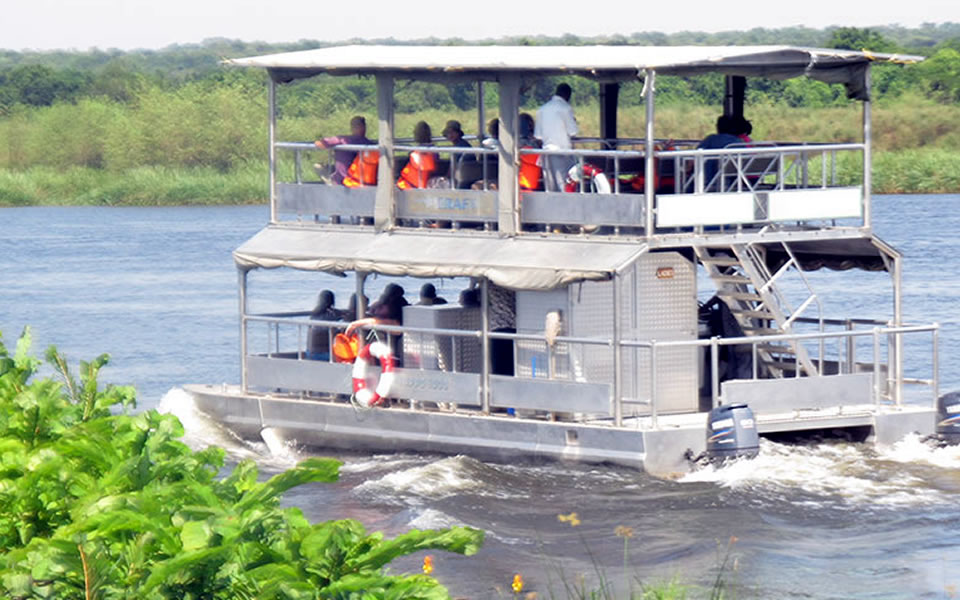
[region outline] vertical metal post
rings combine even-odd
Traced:
[[[851,374],[855,372],[856,356],[856,340],[854,336],[847,336],[847,374]],[[854,327],[854,323],[851,319],[847,319],[846,324],[846,331],[853,331]]]
[[[241,372],[241,388],[243,392],[247,392],[247,376],[246,359],[248,352],[247,323],[246,324],[247,306],[247,271],[243,269],[238,269],[238,284],[240,323],[240,350],[241,358],[240,362]]]
[[[356,278],[355,285],[355,291],[357,299],[356,306],[356,313],[353,318],[358,320],[364,317],[367,309],[364,292],[365,280],[367,276],[367,273],[358,271],[354,273]]]
[[[873,327],[873,364],[874,386],[875,403],[878,409],[879,409],[881,402],[880,349],[880,331],[879,327]]]
[[[935,404],[939,396],[939,323],[935,323],[932,335],[933,339],[932,364],[932,379],[933,399]]]
[[[268,150],[269,172],[270,219],[272,224],[277,221],[277,161],[275,144],[276,142],[276,84],[271,76],[268,85],[268,132],[269,146]]]
[[[655,150],[654,135],[654,93],[656,73],[654,69],[646,69],[644,83],[646,118],[645,173],[645,234],[648,239],[654,235],[654,198],[655,192],[656,166],[654,154]]]
[[[481,278],[481,341],[482,361],[481,386],[480,390],[481,398],[481,411],[485,414],[490,414],[490,372],[491,368],[490,345],[490,339],[489,334],[490,328],[489,309],[490,311],[489,294],[489,281],[485,278]]]
[[[519,99],[520,89],[520,77],[516,74],[509,73],[501,76],[499,88],[500,122],[499,133],[498,210],[498,227],[501,236],[514,236],[519,228],[519,193],[517,172],[519,161],[517,145]]]
[[[717,336],[713,336],[711,339],[710,351],[711,349],[711,386],[712,408],[719,406],[719,372],[718,374],[719,362],[718,349],[719,349]]]
[[[615,273],[613,280],[613,327],[612,332],[614,377],[613,378],[613,414],[615,426],[621,427],[623,419],[622,392],[622,366],[621,321],[621,279],[619,274]]]
[[[871,190],[872,186],[872,126],[871,122],[872,114],[871,96],[872,92],[871,68],[867,66],[864,76],[866,98],[863,102],[863,110],[862,114],[864,147],[863,158],[863,226],[868,229],[872,227]]]
[[[378,74],[376,78],[378,115],[379,125],[378,137],[380,157],[378,168],[378,186],[376,192],[374,215],[374,225],[379,232],[394,227],[396,214],[395,203],[396,194],[394,168],[395,161],[394,152],[394,77],[390,74]]]

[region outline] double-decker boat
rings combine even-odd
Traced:
[[[269,74],[270,223],[233,252],[239,275],[242,377],[239,385],[187,385],[200,409],[244,437],[277,436],[310,446],[340,449],[462,453],[503,460],[526,456],[632,465],[659,474],[687,471],[690,457],[729,442],[743,429],[764,435],[841,430],[867,442],[892,443],[910,432],[933,433],[937,390],[937,326],[903,323],[901,255],[871,230],[871,63],[919,61],[917,57],[781,46],[725,47],[552,47],[359,45],[228,60],[229,65],[265,68]],[[807,77],[845,86],[848,97],[862,104],[862,142],[749,142],[705,150],[656,128],[657,77],[721,74],[727,83],[723,115],[742,118],[747,78]],[[248,309],[248,273],[276,267],[351,277],[360,319],[371,279],[444,280],[471,291],[460,304],[404,306],[400,323],[366,326],[355,363],[308,352],[307,341],[319,330],[331,346],[345,322],[312,319],[304,312],[253,314]],[[376,145],[340,145],[372,169],[352,187],[312,180],[300,165],[315,144],[277,140],[276,94],[286,83],[323,74],[376,79],[378,125]],[[485,129],[489,86],[496,86],[498,138],[470,148],[401,140],[395,129],[395,92],[409,81],[476,85],[478,133]],[[540,79],[584,77],[599,88],[599,138],[574,138],[572,150],[548,150],[531,143],[522,123],[522,93]],[[879,318],[823,315],[824,303],[805,274],[814,269],[885,271],[892,280],[888,314]],[[566,189],[546,191],[517,180],[525,164],[540,164],[557,154],[575,162]],[[632,89],[645,109],[644,136],[618,137],[618,99]],[[395,184],[413,153],[433,153],[437,177],[424,187]],[[854,185],[840,184],[839,163],[862,165],[862,178]],[[929,355],[913,373],[905,373],[904,345]],[[697,289],[715,287],[717,301],[704,307]]]

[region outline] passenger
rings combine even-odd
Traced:
[[[352,321],[359,318],[357,302],[357,295],[355,292],[351,294],[347,308],[343,312],[343,320]],[[365,307],[369,306],[369,300],[364,294],[363,301]]]
[[[326,137],[315,142],[316,147],[328,148],[343,144],[372,145],[374,142],[366,137],[366,124],[364,116],[353,116],[350,122],[351,135]],[[332,182],[336,184],[343,184],[351,167],[358,159],[358,152],[351,150],[334,150],[334,171],[331,176]],[[319,169],[323,166],[318,164],[314,167]],[[372,183],[376,183],[375,177]]]
[[[499,133],[499,118],[493,118],[488,122],[487,129],[488,136],[483,140],[481,145],[486,148],[494,149],[498,147],[499,143],[498,139]]]
[[[461,187],[461,184],[469,184],[480,177],[477,173],[476,155],[470,153],[451,154],[450,167],[448,177],[453,182],[455,187]],[[467,148],[474,147],[462,137],[464,136],[460,122],[455,120],[449,120],[441,133],[454,147]],[[462,177],[466,181],[461,181]]]
[[[721,115],[716,122],[716,133],[709,135],[700,142],[696,149],[716,150],[724,148],[732,144],[740,143],[741,139],[737,137],[736,126],[734,117],[727,115]],[[704,160],[704,191],[717,191],[722,189],[718,182],[714,180],[719,169],[719,159],[713,158]]]
[[[397,182],[397,186],[401,189],[420,188],[426,188],[430,178],[436,169],[437,157],[435,153],[424,151],[411,151],[407,165],[403,169]],[[414,127],[414,145],[421,146],[432,146],[432,134],[429,126],[425,121],[420,121]]]
[[[535,137],[541,140],[545,150],[563,150],[572,148],[571,137],[578,133],[578,127],[570,101],[572,93],[571,87],[564,82],[557,86],[554,96],[538,109],[534,132]],[[577,163],[573,155],[544,155],[544,182],[546,191],[563,191],[568,171]]]
[[[306,355],[308,359],[330,361],[330,328],[325,326],[311,326],[308,331]],[[334,307],[335,299],[334,293],[329,290],[324,290],[319,294],[317,304],[311,313],[309,318],[313,320],[330,321],[339,321],[343,319],[343,313]]]
[[[735,134],[743,144],[751,144],[752,140],[750,136],[752,132],[752,125],[750,121],[746,119],[741,115],[734,116],[734,128]]]
[[[379,299],[368,308],[367,317],[355,320],[350,323],[346,331],[348,336],[359,327],[368,327],[380,324],[391,325],[402,325],[402,307],[409,305],[404,296],[405,291],[401,286],[393,283],[387,285]]]
[[[392,325],[401,326],[403,317],[403,307],[409,305],[404,297],[405,291],[401,286],[392,283],[387,285],[379,299],[369,307],[366,318],[355,320],[350,323],[345,332],[348,336],[358,328],[379,325]],[[389,334],[388,337],[391,341],[391,349],[395,360],[399,363],[402,358],[402,336],[398,334]]]
[[[541,160],[541,154],[520,154],[520,166],[518,180],[519,185],[522,190],[535,190],[540,188],[542,175]],[[540,148],[540,142],[534,137],[535,123],[534,118],[528,113],[520,113],[519,118],[519,134],[518,144],[520,148]]]
[[[438,297],[435,286],[431,283],[426,283],[421,287],[420,294],[420,299],[417,304],[422,306],[441,305],[447,304],[447,301],[443,297]]]
[[[464,307],[479,307],[481,304],[479,292],[476,288],[467,288],[460,293],[459,300],[460,305]]]

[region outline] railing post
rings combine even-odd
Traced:
[[[645,205],[645,234],[648,240],[654,235],[654,204],[656,172],[654,130],[654,102],[656,73],[654,69],[645,69],[644,84],[646,120],[645,159],[645,179],[644,183]]]
[[[856,339],[853,335],[847,337],[847,374],[853,374],[856,363]],[[853,331],[854,327],[853,321],[851,319],[847,319],[846,324],[846,331]]]
[[[519,160],[517,144],[520,76],[516,74],[506,74],[501,77],[499,88],[500,120],[499,132],[498,193],[498,229],[501,236],[514,236],[519,228],[519,193],[517,173]]]
[[[269,176],[270,216],[271,223],[275,223],[277,219],[277,161],[275,143],[276,145],[276,84],[271,76],[268,83],[268,132],[269,146],[268,150]]]
[[[880,408],[881,400],[881,386],[880,363],[880,331],[879,327],[873,327],[873,357],[874,385],[875,403],[878,410]]]
[[[657,387],[657,344],[655,338],[650,341],[650,392],[651,414],[651,424],[654,429],[658,428],[658,415],[656,399],[657,395],[656,391]]]
[[[933,341],[932,364],[932,378],[933,398],[935,404],[939,396],[939,323],[934,323],[934,328],[932,333]]]
[[[710,347],[711,351],[711,386],[712,408],[716,408],[719,404],[719,375],[718,370],[719,366],[718,347],[718,337],[714,335],[711,339],[711,343]]]

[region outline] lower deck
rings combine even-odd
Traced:
[[[706,413],[699,412],[651,417],[627,417],[619,428],[610,418],[555,414],[550,418],[505,411],[485,414],[448,405],[427,405],[398,400],[383,408],[359,409],[344,396],[302,397],[281,393],[261,394],[245,393],[237,386],[188,385],[184,387],[195,399],[197,408],[245,439],[272,438],[309,447],[366,451],[460,453],[501,461],[524,459],[570,460],[591,463],[610,463],[643,469],[655,475],[670,477],[690,471],[694,464],[689,457],[700,455],[706,448]],[[870,429],[869,442],[891,444],[910,433],[933,434],[935,423],[933,407],[905,405],[901,406],[858,404],[783,412],[758,411],[756,424],[761,434],[823,430]]]

